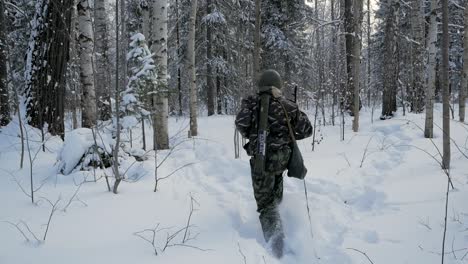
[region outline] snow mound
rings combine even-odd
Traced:
[[[94,138],[92,129],[87,128],[78,128],[66,134],[64,144],[58,158],[61,164],[60,167],[63,174],[67,175],[71,173],[77,166],[80,162],[83,157],[89,150],[93,146],[97,143],[97,147],[102,149],[108,153],[112,153],[112,147],[115,143],[115,141],[107,135],[103,134],[96,134],[96,141]]]

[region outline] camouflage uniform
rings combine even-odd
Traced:
[[[253,173],[254,157],[250,161],[254,194],[257,204],[257,210],[260,214],[260,219],[266,242],[276,235],[282,236],[281,221],[277,209],[277,205],[281,202],[283,194],[283,181],[282,174],[286,169],[290,157],[291,151],[290,145],[291,141],[285,114],[282,105],[283,105],[288,113],[289,118],[297,140],[311,136],[312,132],[312,127],[306,114],[300,111],[295,103],[285,99],[281,96],[281,92],[276,87],[272,87],[268,92],[272,94],[270,101],[268,121],[268,134],[266,142],[266,152],[265,171],[264,175],[256,175]],[[253,96],[243,99],[241,109],[236,118],[235,124],[242,136],[249,139],[249,143],[244,147],[250,156],[254,156],[256,153],[258,126],[260,100],[259,96]]]

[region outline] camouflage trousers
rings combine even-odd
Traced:
[[[291,149],[287,146],[286,146],[276,151],[270,151],[267,153],[265,165],[265,171],[263,175],[256,175],[253,169],[254,157],[250,160],[252,176],[252,181],[254,193],[257,205],[257,210],[260,214],[259,218],[261,223],[264,236],[266,241],[269,242],[272,237],[276,235],[282,236],[282,225],[278,210],[278,205],[281,203],[283,195],[283,173],[286,169],[291,153]]]

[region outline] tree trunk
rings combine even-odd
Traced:
[[[81,96],[82,104],[82,127],[92,128],[96,123],[96,101],[93,71],[93,47],[94,43],[93,32],[93,28],[91,18],[91,8],[89,5],[89,0],[80,0],[77,6],[79,30],[79,39],[78,37],[79,45],[80,69],[80,79],[82,90],[82,98]]]
[[[344,0],[345,5],[344,6],[345,10],[344,15],[344,21],[346,48],[346,63],[347,81],[345,93],[344,98],[345,96],[344,108],[354,113],[352,109],[352,103],[353,101],[352,96],[354,93],[354,86],[353,73],[354,75],[353,68],[353,57],[352,51],[353,53],[354,36],[353,38],[354,29],[353,4],[353,0]]]
[[[5,12],[4,1],[0,0],[0,127],[5,126],[9,123],[10,119],[9,103],[8,84],[8,75],[7,62],[8,58],[7,53],[7,44],[8,46],[6,35],[6,30],[5,23],[6,25]]]
[[[115,21],[116,37],[115,41],[116,45],[115,72],[115,112],[114,110],[116,123],[115,122],[116,132],[116,142],[113,151],[113,169],[115,180],[113,188],[113,193],[117,194],[119,185],[122,180],[119,169],[119,161],[120,135],[121,130],[120,121],[120,84],[121,86],[120,77],[120,66],[120,44],[119,40],[120,34],[120,28],[121,20],[119,20],[119,0],[116,0],[115,13]]]
[[[127,75],[128,77],[127,62],[127,53],[129,48],[129,44],[128,43],[129,37],[127,31],[127,25],[128,21],[127,16],[128,9],[127,11],[126,2],[129,0],[121,0],[120,3],[120,15],[121,39],[119,43],[121,47],[120,57],[121,75],[121,80],[120,78],[122,91],[126,89],[128,80]]]
[[[411,100],[412,104],[412,112],[418,113],[422,113],[424,109],[424,96],[425,98],[424,83],[425,78],[424,76],[425,72],[424,65],[425,45],[424,40],[425,36],[424,3],[420,0],[413,0],[411,13],[412,34],[414,39],[416,43],[412,43],[412,74],[413,78],[412,83],[412,96]]]
[[[429,51],[428,58],[427,68],[428,76],[427,78],[426,105],[425,128],[424,135],[427,138],[433,138],[433,112],[435,97],[435,91],[436,73],[437,67],[436,63],[437,49],[436,45],[437,45],[438,36],[437,31],[438,31],[437,18],[437,10],[438,0],[431,0],[431,9],[428,36],[427,46]]]
[[[154,55],[157,71],[158,83],[155,96],[153,96],[153,108],[155,111],[153,114],[154,148],[155,149],[169,149],[168,124],[168,95],[167,72],[167,45],[168,31],[167,22],[168,18],[167,14],[168,2],[167,0],[155,0],[153,3],[153,18],[152,36],[153,44],[151,48]]]
[[[99,118],[102,120],[109,120],[111,117],[110,85],[109,48],[108,29],[107,27],[108,19],[105,6],[105,0],[95,0],[95,26],[96,30],[95,35],[95,40],[96,74],[96,80],[95,87],[98,103]]]
[[[206,24],[206,38],[207,44],[206,48],[207,64],[206,68],[207,68],[206,76],[207,88],[207,104],[208,116],[215,115],[215,88],[213,80],[213,72],[211,63],[213,59],[212,53],[212,44],[213,40],[212,33],[212,27],[208,21]],[[208,16],[212,11],[211,0],[206,0],[206,12]]]
[[[197,0],[192,0],[189,24],[188,41],[187,55],[188,59],[189,80],[190,90],[190,136],[197,136],[198,134],[197,111],[198,113],[197,90],[196,76],[195,59],[195,44],[196,24],[197,4]]]
[[[362,32],[361,28],[362,24],[363,8],[363,0],[354,0],[354,5],[353,9],[354,13],[353,18],[354,16],[354,29],[353,31],[354,35],[352,55],[353,73],[352,79],[354,91],[353,92],[353,110],[354,114],[353,125],[353,131],[358,133],[359,127],[359,121],[360,99],[360,69],[362,38]]]
[[[30,118],[29,123],[38,128],[42,129],[45,124],[48,124],[49,132],[54,135],[59,135],[64,137],[64,102],[65,82],[66,64],[68,59],[70,30],[71,18],[71,12],[73,4],[72,0],[41,0],[36,3],[37,11],[34,18],[35,24],[30,39],[28,52],[26,58],[26,73],[25,71],[26,85],[25,94],[27,109],[27,116]]]
[[[332,125],[335,126],[335,119],[336,115],[335,110],[335,106],[337,102],[337,98],[338,76],[338,70],[339,72],[337,65],[338,65],[337,60],[338,57],[336,52],[331,52],[330,64],[329,66],[332,72],[332,77],[331,75],[332,82],[331,87],[332,91],[332,115],[331,117]],[[335,51],[339,50],[338,49],[337,42],[337,32],[335,24],[332,28],[332,35],[331,39],[332,43],[332,49]],[[335,0],[331,0],[330,6],[331,8],[331,20],[334,21],[335,19]]]
[[[395,110],[396,102],[397,80],[397,63],[396,58],[397,54],[397,47],[396,24],[399,3],[398,0],[390,0],[388,14],[385,24],[384,39],[384,60],[383,95],[382,93],[383,99],[382,112],[381,119],[387,119],[393,117],[393,113]]]
[[[449,43],[448,20],[448,0],[442,0],[442,27],[443,31],[442,38],[442,73],[441,84],[443,91],[443,155],[442,164],[444,169],[448,170],[450,167],[451,154],[450,149],[450,102],[449,79]]]
[[[261,40],[260,36],[261,28],[261,0],[255,0],[255,23],[254,42],[253,63],[253,86],[255,87],[257,84],[260,72],[260,54]]]
[[[371,105],[371,99],[372,95],[371,88],[371,38],[372,27],[371,22],[371,7],[370,0],[367,0],[367,52],[367,101],[368,101],[367,105],[370,109]]]
[[[465,122],[465,113],[467,93],[468,83],[468,0],[465,5],[464,16],[464,38],[463,45],[464,49],[463,56],[463,80],[460,88],[459,101],[459,118],[460,122]]]
[[[175,24],[176,30],[176,43],[177,55],[177,59],[179,62],[182,56],[180,49],[181,49],[180,44],[180,31],[179,26],[180,28],[179,18],[180,20],[179,11],[179,5],[178,0],[175,1],[176,7],[175,5],[176,11],[176,26]],[[181,69],[179,63],[177,63],[177,88],[178,92],[179,116],[183,116],[183,109],[182,96],[183,98],[182,90]],[[198,3],[195,3],[195,7],[196,5]]]

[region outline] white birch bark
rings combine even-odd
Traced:
[[[88,0],[80,0],[77,5],[79,30],[79,40],[80,72],[80,80],[82,87],[82,127],[92,127],[96,121],[96,101],[94,81],[93,70],[93,50],[94,40],[92,23],[91,18],[91,8]]]
[[[152,21],[152,45],[151,50],[154,55],[158,78],[158,86],[153,94],[153,113],[154,149],[169,149],[168,126],[168,97],[167,74],[167,41],[168,31],[167,24],[168,16],[167,18],[168,0],[153,0]]]
[[[196,24],[197,4],[197,0],[192,0],[191,6],[191,10],[189,23],[188,44],[187,56],[188,58],[189,81],[190,87],[190,136],[197,136],[198,132],[197,115],[198,110],[197,101],[197,87],[196,78],[195,55],[195,42]]]
[[[427,45],[429,52],[428,56],[427,71],[428,74],[426,87],[427,87],[426,93],[426,97],[425,101],[426,105],[425,127],[424,136],[427,138],[433,138],[433,122],[434,118],[433,115],[435,91],[436,71],[437,39],[437,33],[438,29],[437,22],[437,10],[438,0],[431,0],[431,9],[429,27],[428,34]]]

